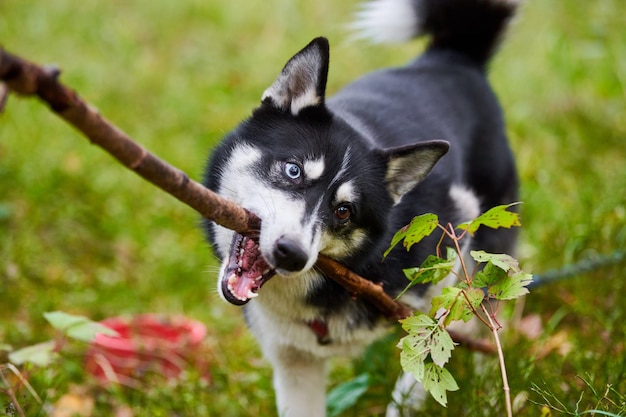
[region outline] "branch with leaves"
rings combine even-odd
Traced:
[[[406,372],[411,373],[438,402],[445,406],[447,402],[446,392],[458,390],[458,385],[445,366],[451,356],[455,344],[446,328],[453,321],[468,321],[475,316],[490,329],[495,341],[501,370],[507,415],[512,416],[511,399],[503,352],[498,333],[501,327],[496,317],[500,301],[516,299],[528,293],[528,286],[532,281],[532,275],[522,272],[517,260],[506,254],[494,254],[481,251],[469,251],[474,264],[472,269],[464,260],[460,242],[466,235],[473,235],[480,227],[501,228],[520,226],[519,214],[506,210],[514,204],[495,207],[471,221],[454,226],[439,224],[437,216],[431,213],[415,217],[411,223],[396,233],[386,254],[401,241],[407,249],[438,229],[442,232],[437,251],[438,256],[431,255],[418,267],[405,270],[405,274],[411,282],[406,289],[418,284],[437,284],[451,274],[456,275],[459,281],[457,285],[443,288],[441,295],[434,297],[428,314],[419,312],[401,321],[403,329],[408,333],[400,342],[402,367]],[[455,246],[446,248],[446,258],[441,257],[443,237],[449,238]]]

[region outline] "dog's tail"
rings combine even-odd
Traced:
[[[400,42],[424,35],[430,35],[431,39],[429,48],[452,50],[462,53],[480,65],[484,65],[494,53],[508,23],[513,16],[521,0],[370,0],[357,12],[356,21],[353,26],[358,37],[367,38],[377,42]]]

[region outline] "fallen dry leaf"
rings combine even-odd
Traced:
[[[544,331],[541,317],[537,314],[532,314],[522,318],[518,323],[516,327],[519,332],[527,338],[531,340],[537,339]]]
[[[78,388],[73,388],[70,392],[64,395],[54,404],[50,417],[90,417],[93,413],[95,401],[91,396],[86,393],[84,389]]]
[[[537,359],[540,359],[546,356],[553,351],[555,351],[562,356],[566,356],[573,348],[572,344],[570,340],[570,335],[565,331],[560,331],[547,338],[547,339],[540,348],[537,354]]]
[[[572,347],[569,333],[563,330],[550,335],[544,335],[545,331],[542,320],[540,315],[536,314],[531,314],[520,319],[516,327],[519,333],[530,340],[536,341],[540,339],[540,342],[535,344],[534,350],[536,355],[536,359],[541,359],[553,352],[557,352],[560,356],[565,356],[571,351]]]
[[[126,405],[120,405],[115,407],[113,417],[134,417],[134,414],[132,408]]]

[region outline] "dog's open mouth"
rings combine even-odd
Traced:
[[[222,292],[227,301],[233,304],[240,305],[246,304],[249,300],[257,296],[257,292],[262,285],[273,276],[275,272],[273,271],[261,255],[258,244],[254,240],[239,234],[235,234],[231,246],[229,255],[222,279]]]

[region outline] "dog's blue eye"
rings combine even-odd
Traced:
[[[296,164],[287,162],[289,163],[285,163],[284,168],[284,172],[290,179],[295,180],[299,179],[301,177],[302,171],[300,167]]]

